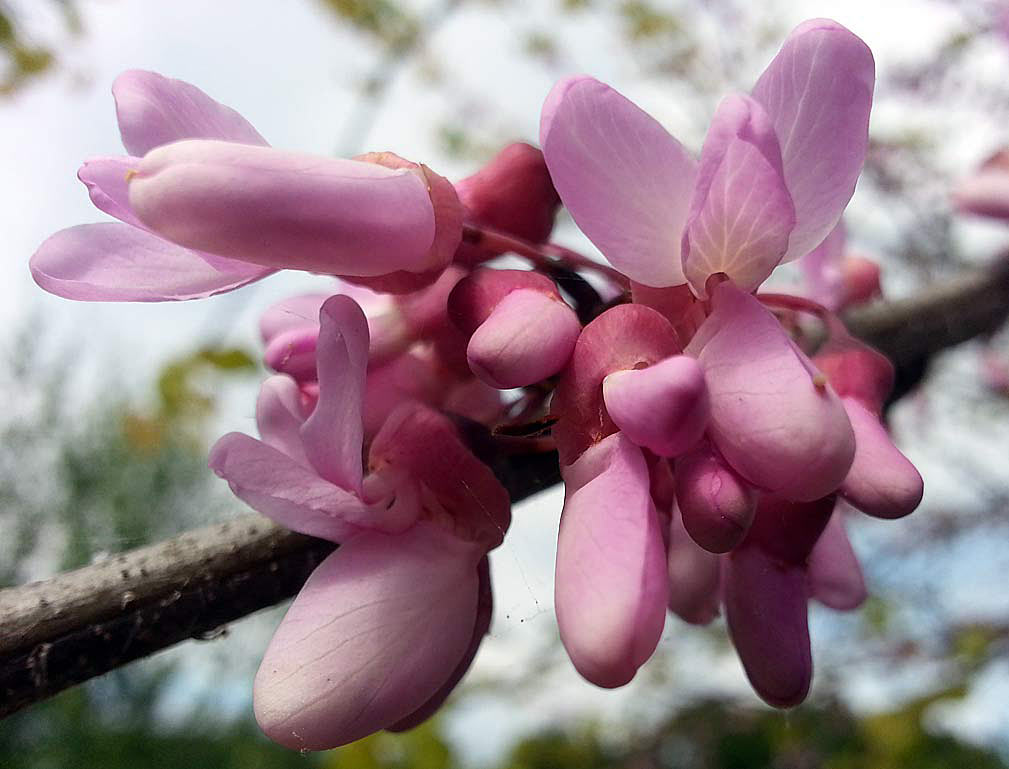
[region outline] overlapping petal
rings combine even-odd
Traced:
[[[796,222],[784,261],[799,258],[815,248],[835,226],[852,195],[865,159],[868,143],[868,126],[875,75],[872,53],[864,42],[841,25],[827,19],[814,19],[798,25],[752,89],[752,97],[762,104],[772,121],[780,143],[785,181],[795,205]]]
[[[669,286],[684,283],[680,260],[680,239],[687,215],[696,164],[681,144],[666,132],[659,123],[612,88],[592,78],[583,76],[561,80],[549,94],[542,111],[540,137],[546,162],[557,191],[577,224],[616,268],[634,280],[650,286]]]
[[[326,749],[342,745],[402,721],[417,711],[446,684],[468,650],[476,625],[479,584],[477,565],[484,551],[478,546],[459,540],[436,525],[422,522],[398,536],[367,531],[348,541],[317,568],[293,603],[269,645],[254,684],[254,708],[259,725],[274,740],[292,749]]]
[[[814,546],[807,561],[807,577],[810,595],[828,607],[839,610],[852,610],[861,605],[868,595],[861,568],[845,530],[841,513],[835,512]]]

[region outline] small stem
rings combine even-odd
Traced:
[[[815,315],[823,322],[830,337],[844,337],[850,335],[845,325],[837,315],[821,304],[807,298],[788,294],[768,293],[758,293],[756,296],[762,303],[783,309]]]
[[[571,270],[584,269],[593,271],[607,278],[621,288],[629,288],[629,281],[623,274],[608,266],[597,262],[568,248],[551,243],[535,244],[518,237],[485,226],[466,222],[463,226],[464,240],[475,245],[480,245],[495,251],[512,252],[530,261],[535,265],[544,269],[559,267]]]

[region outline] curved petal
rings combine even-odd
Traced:
[[[477,563],[483,553],[479,548],[456,539],[432,524],[422,523],[395,537],[370,531],[348,541],[317,568],[291,606],[268,647],[254,684],[255,717],[266,734],[282,745],[299,750],[322,750],[346,744],[405,719],[425,704],[450,678],[471,643],[476,622],[478,595]]]
[[[273,271],[224,260],[243,269],[233,271],[213,266],[196,253],[173,244],[140,229],[121,223],[108,222],[75,226],[56,233],[45,241],[31,258],[30,268],[35,281],[46,291],[66,298],[85,301],[177,301],[201,298],[234,290],[268,275]]]
[[[142,156],[155,147],[179,140],[196,138],[217,139],[249,144],[266,145],[266,141],[238,112],[215,101],[198,88],[184,81],[168,78],[153,72],[138,70],[128,70],[117,77],[112,87],[122,142],[131,155]]]
[[[916,509],[923,496],[923,480],[915,467],[896,447],[878,418],[867,410],[853,398],[842,398],[855,434],[855,453],[851,468],[839,491],[842,497],[858,509],[872,516],[889,519],[903,517]]]
[[[698,625],[707,625],[719,615],[721,576],[721,557],[700,547],[687,532],[683,525],[680,511],[674,506],[672,512],[667,561],[669,580],[669,609],[686,622]]]
[[[291,530],[336,542],[342,542],[358,534],[363,526],[376,526],[378,519],[373,521],[365,504],[353,494],[321,478],[310,468],[299,463],[281,451],[241,433],[230,433],[217,440],[209,455],[209,466],[219,476],[228,481],[233,493],[254,509]]]
[[[811,551],[807,563],[807,579],[811,596],[830,608],[841,610],[854,610],[864,602],[868,595],[861,568],[845,531],[841,513],[835,512]]]
[[[316,357],[319,332],[318,326],[307,326],[289,330],[275,335],[265,347],[263,355],[263,362],[269,368],[277,372],[285,374],[300,382],[308,382],[317,381],[317,370]]]
[[[683,271],[695,294],[706,299],[706,281],[712,274],[724,273],[743,291],[753,291],[768,277],[788,249],[789,236],[796,222],[795,209],[784,179],[780,151],[770,120],[759,103],[745,96],[735,94],[722,101],[713,119],[703,146],[682,247]]]
[[[136,216],[129,204],[128,179],[131,172],[136,170],[141,158],[129,156],[92,157],[84,161],[78,172],[78,178],[87,188],[93,204],[100,210],[126,223],[142,229],[147,229]]]
[[[609,86],[584,75],[560,81],[549,94],[542,110],[540,137],[544,156],[555,186],[563,202],[582,231],[596,244],[613,266],[637,282],[652,286],[670,286],[684,283],[680,260],[680,243],[694,181],[695,162],[679,142],[669,135],[658,122]]]
[[[853,192],[865,159],[868,143],[868,127],[875,75],[872,53],[863,41],[842,26],[830,20],[816,19],[800,24],[790,35],[752,90],[753,97],[762,104],[771,118],[780,143],[786,184],[795,205],[796,223],[784,261],[798,258],[812,250],[827,236],[839,219]]]
[[[688,346],[687,353],[696,355],[704,368],[711,401],[709,434],[721,454],[742,477],[763,490],[775,492],[787,499],[805,501],[823,498],[837,489],[849,471],[856,447],[852,428],[839,398],[804,354],[792,342],[776,318],[756,298],[739,290],[728,280],[714,290],[713,311]]]
[[[478,567],[479,585],[478,600],[476,621],[470,644],[456,668],[443,686],[419,709],[405,718],[387,728],[391,731],[398,732],[410,730],[427,720],[440,708],[468,671],[475,657],[483,638],[489,632],[493,611],[493,598],[488,557],[484,556]]]
[[[785,565],[768,556],[759,547],[742,547],[729,556],[725,571],[724,588],[725,611],[730,635],[750,682],[760,697],[773,706],[785,708],[796,706],[806,698],[812,678],[812,660],[808,628],[805,574],[801,567]]]
[[[844,302],[846,291],[844,269],[844,253],[846,242],[844,223],[840,220],[827,237],[813,250],[801,257],[798,264],[802,276],[805,295],[833,311],[838,311]]]
[[[707,425],[710,412],[708,394],[702,369],[696,360],[688,356],[676,355],[644,368],[619,370],[606,376],[602,384],[603,398],[608,414],[619,429],[636,444],[647,448],[660,456],[673,457],[683,453],[700,439]]]
[[[283,332],[309,327],[318,329],[321,308],[327,299],[335,293],[347,293],[335,290],[328,293],[309,293],[288,297],[270,306],[260,317],[260,332],[263,342],[267,344],[277,335]]]
[[[320,312],[320,328],[317,346],[317,362],[320,400],[302,428],[301,434],[306,454],[314,467],[324,479],[360,495],[363,470],[363,421],[362,414],[369,345],[369,335],[366,317],[358,305],[348,297],[338,295],[326,300]]]
[[[396,170],[361,161],[320,157],[274,149],[217,141],[187,140],[160,147],[145,155],[129,182],[129,202],[141,221],[152,230],[180,245],[269,267],[307,270],[331,275],[380,276],[400,270],[419,273],[444,266],[432,249],[436,232],[436,213],[425,180],[409,168]]]
[[[300,435],[300,431],[305,419],[300,388],[295,380],[286,375],[276,375],[265,380],[261,386],[256,406],[256,416],[257,426],[263,443],[282,452],[295,461],[306,466],[310,464],[305,454]]]
[[[609,688],[625,685],[653,652],[661,636],[669,588],[664,545],[657,514],[650,493],[649,473],[640,449],[620,433],[615,433],[586,451],[576,463],[563,469],[566,493],[560,526],[556,563],[555,604],[561,639],[578,672],[592,683]]]

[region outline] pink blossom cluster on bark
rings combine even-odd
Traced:
[[[835,22],[813,19],[794,30],[749,94],[728,95],[718,107],[697,159],[652,118],[603,82],[582,75],[558,82],[543,106],[540,149],[510,144],[481,171],[454,184],[421,165],[385,152],[335,160],[273,149],[245,119],[189,84],[145,72],[126,72],[113,87],[126,156],[91,159],[78,172],[96,206],[120,221],[64,229],[43,243],[30,262],[35,280],[49,292],[77,300],[158,301],[200,298],[237,288],[286,268],[337,277],[328,292],[290,298],[267,310],[261,321],[265,363],[276,373],[263,383],[256,409],[259,439],[231,432],[213,446],[209,464],[248,505],[291,529],[341,544],[312,575],[288,611],[264,656],[254,687],[255,716],[270,738],[295,749],[325,749],[382,729],[409,729],[436,711],[467,670],[491,621],[492,597],[487,554],[504,541],[510,521],[508,494],[467,440],[467,422],[494,428],[525,415],[548,414],[553,433],[528,442],[529,450],[557,447],[566,489],[557,549],[555,605],[561,640],[580,675],[602,687],[624,686],[653,654],[670,611],[690,623],[708,623],[724,610],[733,644],[758,695],[785,708],[805,699],[813,676],[806,606],[811,598],[837,609],[852,609],[865,599],[865,584],[842,522],[845,505],[884,519],[908,515],[922,499],[922,478],[890,440],[880,415],[894,375],[888,360],[850,337],[832,312],[879,294],[879,268],[845,252],[840,220],[864,163],[874,80],[873,56],[863,42]],[[559,253],[547,243],[560,203],[615,270],[600,275],[621,299],[585,326],[546,270],[501,268],[494,260],[506,251]],[[780,263],[799,259],[805,279],[801,296],[760,294],[758,289]],[[793,333],[799,312],[820,317],[828,340],[813,353]]]

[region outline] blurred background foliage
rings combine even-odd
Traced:
[[[1007,741],[991,747],[972,745],[942,730],[932,715],[937,707],[965,700],[981,675],[1009,657],[1009,618],[949,619],[934,602],[926,568],[894,576],[912,550],[928,560],[970,536],[1006,541],[1006,478],[965,465],[960,470],[981,501],[974,506],[934,510],[909,533],[869,543],[863,550],[871,582],[889,589],[859,610],[853,633],[859,641],[817,651],[819,689],[809,704],[785,714],[737,698],[704,696],[683,701],[655,724],[615,730],[605,721],[580,721],[525,735],[487,769],[634,768],[803,769],[1006,768]],[[0,586],[15,584],[160,539],[240,509],[205,468],[212,422],[230,383],[263,376],[253,351],[217,346],[198,348],[164,365],[142,393],[129,395],[115,385],[115,364],[102,396],[82,403],[74,391],[74,355],[60,355],[53,364],[37,350],[38,323],[29,322],[4,355],[0,389],[11,406],[0,419]],[[472,766],[444,727],[454,708],[466,708],[466,688],[451,700],[446,713],[404,736],[381,733],[337,751],[303,756],[277,747],[259,735],[245,699],[224,708],[204,679],[201,697],[191,697],[193,671],[183,648],[127,667],[0,722],[0,767],[14,769],[319,767],[323,769],[452,769]],[[620,35],[641,77],[674,82],[709,112],[714,95],[777,45],[784,31],[773,13],[755,16],[738,0],[717,3],[632,0],[549,0],[559,18],[575,22],[586,14],[600,14]],[[316,0],[342,30],[351,30],[376,51],[375,66],[363,73],[347,126],[334,145],[339,151],[359,151],[400,69],[416,64],[427,85],[463,102],[439,123],[437,135],[445,153],[481,161],[510,137],[494,106],[495,93],[456,93],[427,47],[438,31],[460,8],[515,6],[510,0],[437,0],[422,5],[388,0]],[[936,160],[943,136],[925,126],[887,124],[874,134],[865,180],[890,203],[899,259],[926,282],[969,261],[952,238],[946,194],[949,173]],[[924,63],[893,69],[876,93],[944,105],[973,104],[994,122],[1009,122],[1009,81],[967,79],[968,61],[999,34],[996,2],[956,3],[964,20]],[[60,52],[25,31],[13,6],[0,0],[0,95],[9,96],[62,65]],[[849,665],[869,657],[886,669],[918,671],[928,679],[897,707],[857,714],[841,698]],[[938,378],[938,388],[955,391],[961,408],[1004,424],[1009,398],[957,373]],[[530,22],[521,29],[521,55],[551,71],[563,69],[567,60],[561,28]],[[238,665],[246,689],[263,644],[230,640],[221,666]],[[73,0],[38,0],[53,5],[71,37],[88,32]],[[531,668],[519,688],[484,680],[522,709],[524,688],[543,684]],[[707,636],[711,646],[725,643],[720,630]],[[726,44],[711,46],[713,26]]]

